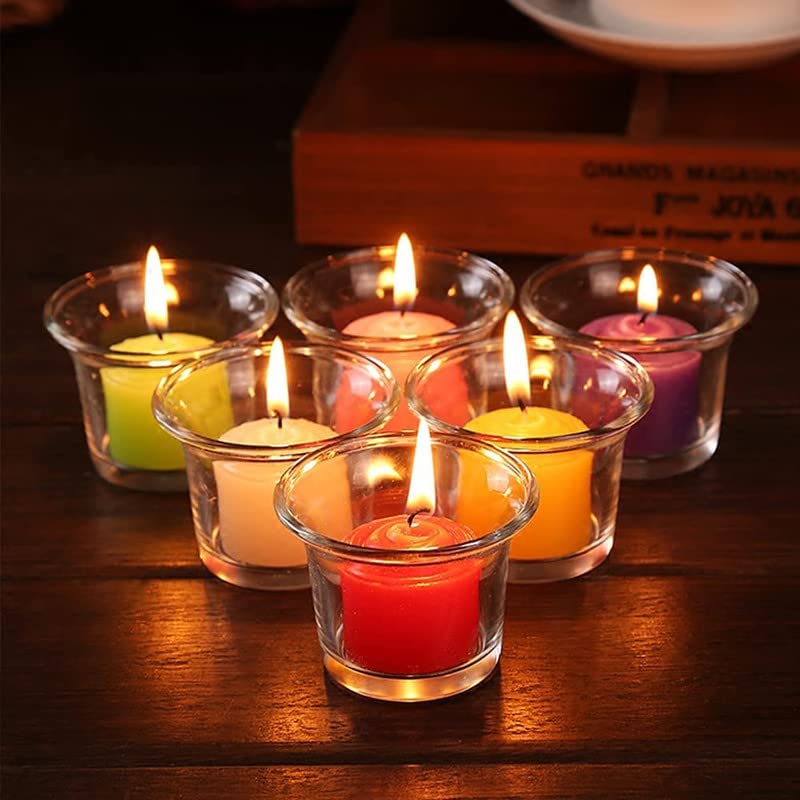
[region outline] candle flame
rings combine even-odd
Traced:
[[[637,294],[637,306],[640,313],[645,314],[655,313],[658,308],[658,287],[656,275],[653,268],[650,264],[646,264],[643,268],[640,275]]]
[[[419,424],[406,509],[408,514],[413,514],[423,511],[433,513],[436,506],[436,494],[432,451],[429,427],[425,421],[421,420]]]
[[[167,295],[161,262],[157,249],[152,245],[147,251],[144,288],[144,311],[147,324],[150,329],[156,331],[165,331],[168,325]]]
[[[289,418],[289,403],[288,384],[286,367],[283,343],[279,336],[275,336],[268,360],[266,381],[267,399],[267,412],[269,417]]]
[[[408,234],[402,233],[398,240],[395,252],[394,273],[394,300],[395,308],[404,311],[409,310],[413,305],[416,299],[417,292],[415,268],[413,249]]]
[[[530,376],[528,357],[523,330],[517,315],[513,310],[507,313],[504,327],[503,346],[503,357],[506,389],[511,404],[529,406],[531,401]]]

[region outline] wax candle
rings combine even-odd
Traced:
[[[357,665],[376,672],[411,675],[438,672],[464,663],[476,652],[479,632],[479,569],[473,562],[446,565],[400,566],[348,565],[341,573],[344,649],[348,657]],[[410,526],[406,515],[400,515],[372,521],[356,528],[348,539],[350,543],[372,548],[393,549],[427,549],[452,545],[474,538],[467,528],[446,518],[435,516],[418,516]]]
[[[273,567],[291,567],[306,564],[306,557],[304,545],[286,529],[276,516],[273,504],[274,487],[290,462],[277,458],[272,461],[257,463],[230,460],[214,462],[214,473],[217,486],[221,546],[226,555],[241,563]],[[276,336],[269,356],[267,382],[267,405],[268,417],[243,423],[225,432],[219,439],[226,442],[269,447],[281,447],[325,440],[336,436],[336,432],[329,427],[307,419],[289,417],[288,385],[282,341]],[[332,503],[331,514],[344,513],[337,503]]]
[[[592,455],[588,450],[566,450],[559,452],[525,452],[524,440],[557,437],[586,431],[587,427],[580,419],[567,412],[545,407],[531,406],[530,371],[523,332],[517,316],[512,310],[507,316],[504,331],[504,361],[507,392],[510,400],[517,407],[496,409],[483,414],[467,422],[466,429],[474,432],[504,437],[508,440],[508,448],[524,461],[536,477],[540,488],[540,504],[535,518],[512,540],[510,554],[512,559],[543,559],[560,557],[579,551],[589,543],[592,531],[591,491]],[[477,514],[490,520],[495,511],[487,504],[480,508],[465,508],[459,512],[468,520],[475,519]],[[462,476],[461,497],[469,498],[472,473],[466,469]],[[549,362],[536,364],[543,381],[549,381],[553,367]]]
[[[101,368],[100,373],[104,396],[109,454],[114,461],[125,467],[160,471],[184,469],[184,461],[181,444],[161,429],[153,416],[151,406],[152,396],[158,383],[170,370],[170,366],[161,367],[148,364],[143,366]],[[125,339],[110,346],[113,351],[153,355],[153,362],[158,362],[158,357],[183,353],[188,357],[212,344],[212,340],[198,335],[167,331],[168,321],[167,296],[160,259],[156,247],[151,247],[147,253],[144,290],[144,311],[148,326],[157,333]],[[225,385],[224,369],[208,374],[206,391],[217,391]],[[219,409],[220,419],[224,424],[227,407],[220,402]]]
[[[478,651],[479,639],[480,599],[480,566],[472,559],[445,563],[375,565],[353,562],[341,568],[343,651],[353,663],[367,670],[394,675],[420,675],[443,671],[464,664]],[[433,515],[435,500],[432,457],[427,426],[422,422],[420,429],[407,508],[409,514],[376,519],[358,526],[346,540],[361,547],[394,550],[429,550],[458,544],[475,538],[470,528],[444,517]]]
[[[438,315],[411,310],[417,296],[415,268],[413,250],[408,236],[404,233],[399,238],[396,250],[393,279],[395,310],[377,312],[353,320],[344,327],[343,333],[356,337],[383,339],[411,339],[434,336],[456,327],[452,321]],[[369,353],[386,364],[394,376],[399,386],[403,387],[410,372],[424,353],[418,350],[402,350],[390,351],[383,348]],[[459,373],[453,373],[443,381],[442,402],[466,407],[467,390],[465,381]],[[387,430],[414,429],[416,422],[404,399],[396,414],[386,426]],[[349,399],[345,392],[339,404],[346,409]]]
[[[105,404],[109,454],[116,462],[128,467],[153,470],[177,470],[185,467],[181,444],[161,428],[153,416],[151,408],[152,395],[160,380],[171,371],[169,367],[107,367],[100,370]],[[151,354],[156,361],[159,355],[165,356],[183,352],[201,351],[213,342],[209,338],[185,333],[165,333],[160,336],[153,334],[125,339],[111,346],[113,351]],[[225,377],[223,371],[208,376],[208,390],[212,392]]]
[[[591,488],[592,454],[585,449],[552,453],[516,453],[526,464],[536,477],[540,487],[540,504],[536,516],[511,542],[510,558],[515,559],[538,559],[555,558],[577,552],[588,544],[592,532],[591,509]],[[510,440],[553,437],[585,431],[587,427],[581,420],[571,414],[553,409],[533,406],[524,409],[516,408],[498,409],[479,416],[466,424],[466,429],[474,432],[506,437]],[[488,506],[471,512],[491,516],[493,512]],[[463,485],[462,492],[465,498],[470,496],[469,486]]]
[[[699,389],[701,354],[690,349],[660,353],[632,353],[648,371],[654,386],[654,399],[648,414],[632,428],[625,442],[625,455],[633,457],[649,457],[672,453],[695,440],[697,434]],[[655,272],[649,264],[641,272],[637,295],[639,313],[617,314],[600,317],[582,326],[580,332],[599,338],[625,339],[651,342],[686,336],[697,332],[696,328],[686,321],[666,315],[656,313],[658,304],[658,290]]]

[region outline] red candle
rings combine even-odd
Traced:
[[[353,663],[368,670],[393,675],[421,675],[444,671],[464,664],[477,652],[479,642],[480,587],[480,564],[473,558],[435,562],[377,564],[351,563],[341,570],[344,653]],[[436,506],[434,467],[428,426],[423,420],[419,426],[406,508],[409,515],[398,515],[375,519],[358,526],[347,539],[349,543],[365,548],[404,551],[429,551],[460,544],[475,538],[470,528],[443,517],[430,515]]]
[[[401,675],[416,675],[440,672],[463,664],[477,652],[479,640],[479,599],[480,565],[472,559],[443,564],[387,566],[357,564],[346,566],[341,575],[343,614],[343,642],[346,656],[357,665],[376,672]],[[459,544],[475,537],[469,529],[449,519],[436,516],[417,516],[409,527],[407,515],[401,515],[371,521],[356,528],[347,541],[368,548],[425,550]]]

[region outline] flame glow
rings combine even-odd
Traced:
[[[406,509],[408,514],[424,511],[433,512],[436,507],[436,494],[432,451],[429,427],[425,421],[421,420],[419,424]]]
[[[166,330],[168,326],[167,293],[165,287],[160,257],[156,248],[152,246],[147,251],[144,288],[144,311],[147,324],[151,330],[160,331]]]
[[[267,408],[268,416],[289,417],[289,402],[288,385],[284,349],[280,336],[276,336],[273,342],[268,361],[266,382],[267,396]]]
[[[413,249],[409,237],[403,232],[398,240],[395,253],[394,272],[394,300],[395,308],[406,311],[412,307],[416,299],[417,292],[415,268]]]
[[[531,402],[530,375],[527,351],[523,331],[518,317],[514,311],[509,311],[505,319],[503,342],[503,357],[506,388],[509,399],[513,405],[523,404],[527,407]]]
[[[640,275],[637,294],[637,306],[640,313],[645,314],[655,313],[658,308],[658,286],[655,272],[652,265],[648,264],[643,267]]]

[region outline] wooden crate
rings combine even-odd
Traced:
[[[492,251],[562,253],[633,244],[673,247],[745,261],[800,264],[800,59],[740,73],[689,75],[642,72],[579,52],[552,39],[497,0],[464,0],[442,4],[406,2],[405,8],[375,1],[359,9],[294,131],[294,181],[296,233],[300,243],[337,244],[392,242],[402,229],[428,244]]]

